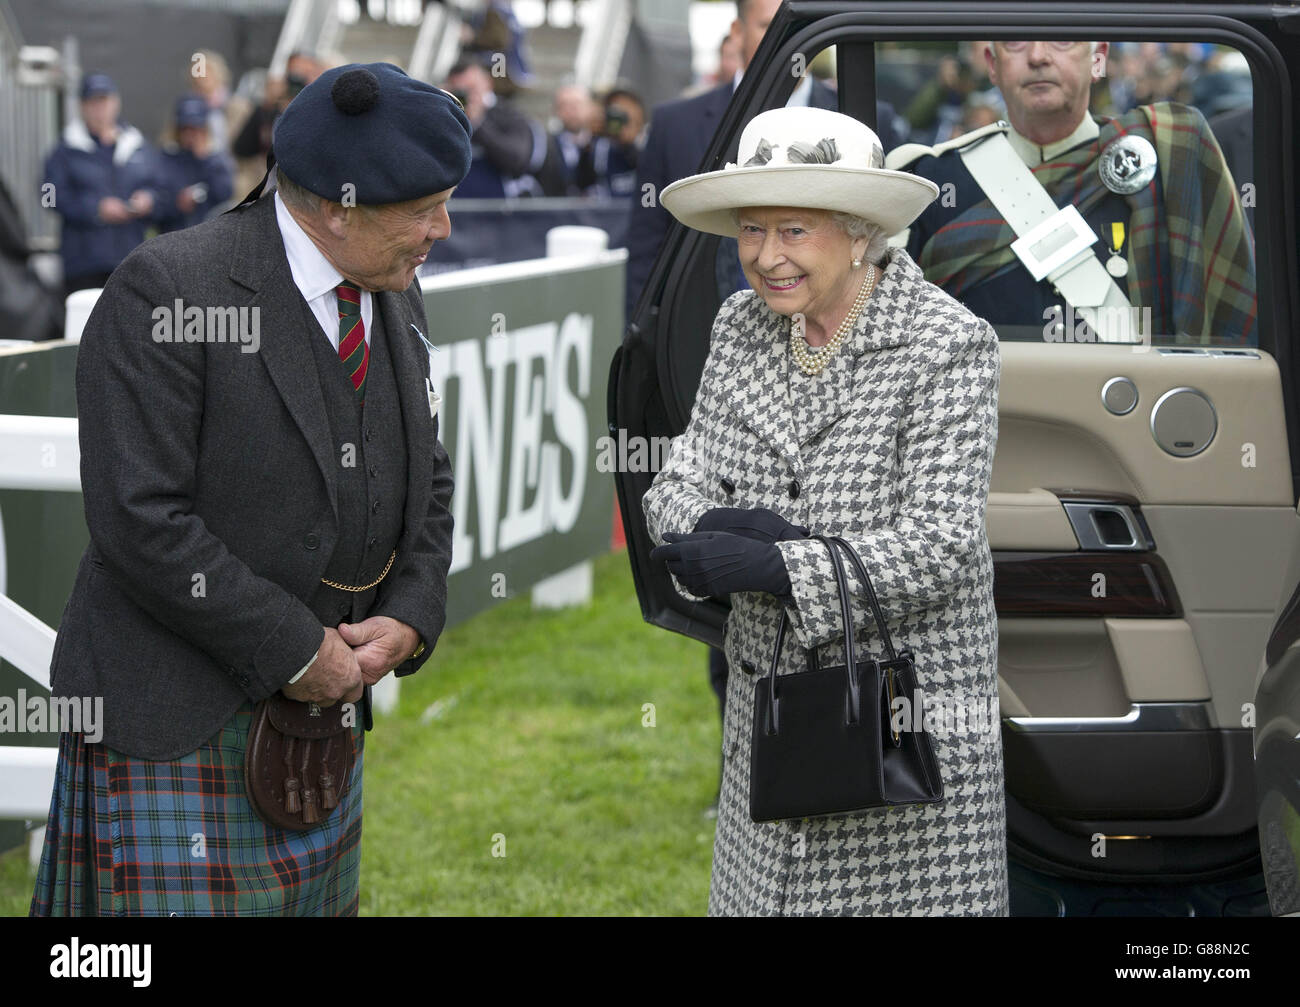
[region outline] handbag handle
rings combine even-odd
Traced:
[[[862,560],[853,547],[843,537],[831,537],[830,541],[834,543],[848,555],[850,561],[863,584],[869,603],[886,651],[888,668],[886,678],[888,703],[891,714],[896,694],[895,689],[893,664],[899,660],[895,650],[873,585]],[[893,730],[891,716],[891,739],[895,748],[900,748],[902,741],[899,731]],[[910,651],[904,650],[910,656]]]
[[[859,722],[861,709],[860,692],[853,641],[853,632],[847,580],[838,551],[832,544],[834,540],[824,536],[810,536],[825,545],[830,556],[832,568],[835,577],[845,641],[846,669],[849,691],[849,723]],[[769,707],[768,734],[778,734],[777,673],[788,623],[788,614],[783,605],[769,672]]]
[[[840,536],[829,537],[829,541],[834,543],[847,554],[851,563],[863,584],[865,592],[884,645],[888,660],[895,661],[897,657],[873,584],[860,557],[850,544]]]

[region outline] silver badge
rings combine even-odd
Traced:
[[[1142,136],[1130,135],[1115,139],[1102,152],[1099,159],[1098,169],[1101,180],[1108,189],[1122,195],[1132,194],[1147,186],[1155,176],[1157,165],[1157,154],[1152,144]]]

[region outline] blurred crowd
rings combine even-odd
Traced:
[[[1251,79],[1246,58],[1234,50],[1198,43],[1112,42],[1103,79],[1093,90],[1092,112],[1113,117],[1154,101],[1173,101],[1196,107],[1207,119],[1253,105]],[[998,91],[989,80],[985,57],[986,42],[971,41],[918,65],[915,50],[883,47],[879,57],[884,89],[912,96],[900,105],[909,142],[940,143],[1005,117],[1005,107]]]
[[[110,272],[146,235],[190,226],[231,205],[257,184],[264,174],[275,121],[296,95],[326,69],[347,60],[300,52],[289,57],[282,76],[251,70],[233,88],[226,62],[216,51],[201,51],[173,77],[181,85],[171,98],[172,119],[163,137],[147,138],[131,125],[114,80],[102,72],[87,73],[80,82],[80,117],[69,123],[46,161],[45,176],[55,194],[51,207],[61,216],[64,293],[102,285]],[[527,37],[505,0],[489,0],[465,28],[460,56],[441,84],[459,98],[474,127],[472,169],[455,196],[458,200],[566,197],[595,202],[624,201],[631,210],[646,178],[647,141],[656,164],[667,163],[654,149],[677,142],[668,134],[685,126],[673,119],[687,107],[680,100],[650,112],[634,87],[625,83],[597,92],[569,80],[553,90],[549,122],[540,122],[519,107],[519,94],[536,91],[537,79],[529,66]],[[887,149],[903,142],[938,143],[1006,116],[1001,97],[988,79],[983,41],[936,48],[891,44],[877,46],[878,132]],[[1118,114],[1153,100],[1172,100],[1195,106],[1211,121],[1249,114],[1252,81],[1242,55],[1210,44],[1112,43],[1104,81],[1094,89],[1094,113]],[[724,108],[765,31],[777,0],[748,0],[716,49],[716,67],[685,92],[684,99],[719,96]],[[809,65],[814,90],[803,95],[805,104],[833,103],[836,84],[833,52],[827,50]],[[688,174],[697,164],[709,134],[690,139],[672,173]],[[1223,142],[1235,173],[1240,160]],[[1241,158],[1249,159],[1248,122]]]

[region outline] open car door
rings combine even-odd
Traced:
[[[878,96],[905,101],[911,75],[902,54],[990,39],[1071,39],[1216,48],[1248,66],[1252,100],[1243,114],[1251,178],[1210,178],[1251,210],[1256,312],[1250,333],[1193,341],[1172,332],[1146,332],[1146,341],[1074,341],[1036,316],[996,324],[1002,355],[998,440],[985,524],[994,558],[1013,914],[1266,914],[1265,866],[1276,912],[1297,911],[1296,866],[1300,861],[1299,659],[1292,641],[1299,635],[1300,475],[1296,356],[1297,291],[1292,72],[1300,66],[1300,11],[1244,5],[1188,6],[1026,3],[925,5],[794,2],[783,6],[745,76],[699,170],[714,170],[734,158],[740,131],[753,114],[784,103],[798,81],[789,70],[834,47],[840,110],[874,126]],[[610,434],[629,439],[674,437],[686,427],[720,299],[715,280],[718,239],[673,224],[628,328],[610,379]],[[727,608],[679,596],[664,570],[652,567],[640,501],[655,473],[627,466],[615,477],[642,614],[652,624],[719,646]]]

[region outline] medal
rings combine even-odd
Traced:
[[[1111,224],[1112,244],[1110,250],[1111,256],[1105,264],[1107,271],[1112,277],[1121,278],[1127,275],[1129,267],[1126,259],[1120,254],[1125,238],[1125,224],[1121,222],[1114,222]]]
[[[1101,153],[1098,163],[1098,169],[1101,180],[1107,189],[1122,195],[1133,194],[1150,184],[1155,175],[1157,164],[1157,154],[1152,144],[1142,136],[1129,135],[1116,138]]]

